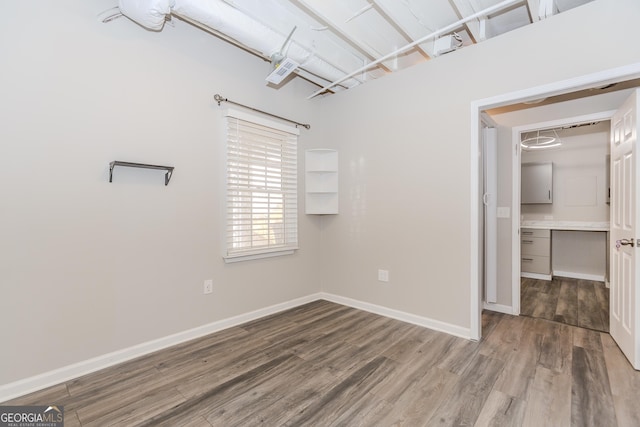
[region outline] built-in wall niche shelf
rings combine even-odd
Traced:
[[[175,167],[169,166],[154,165],[148,164],[136,163],[120,161],[111,161],[110,164],[110,171],[109,182],[112,182],[114,167],[117,166],[128,167],[161,170],[166,170],[165,179],[165,186],[169,184],[174,168]]]
[[[331,149],[311,149],[305,151],[305,214],[338,214],[338,151]]]

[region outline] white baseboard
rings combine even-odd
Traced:
[[[484,302],[483,308],[486,310],[502,313],[512,315],[514,314],[513,309],[511,306],[504,305],[500,304],[490,303]]]
[[[470,328],[465,328],[436,320],[393,309],[357,300],[328,293],[321,293],[321,298],[329,301],[370,312],[376,314],[413,324],[452,335],[467,339],[471,339],[471,333]]]
[[[0,402],[2,402],[77,378],[84,375],[160,350],[194,339],[292,308],[321,299],[366,311],[467,339],[471,338],[470,329],[385,307],[327,293],[317,293],[274,305],[191,329],[83,361],[34,376],[0,386]]]
[[[521,277],[536,279],[541,280],[552,280],[552,275],[539,274],[537,273],[521,272]]]
[[[587,280],[594,281],[605,282],[605,275],[598,275],[578,273],[574,272],[558,271],[553,270],[553,276],[565,277],[570,278]]]
[[[306,296],[229,318],[217,321],[198,327],[103,355],[37,375],[0,386],[0,402],[2,402],[52,386],[135,358],[213,333],[282,311],[302,305],[322,298],[319,293]]]

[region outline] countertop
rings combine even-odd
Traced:
[[[521,228],[541,229],[558,230],[585,231],[609,231],[610,227],[609,222],[598,222],[576,221],[564,221],[542,220],[526,220],[521,222]]]

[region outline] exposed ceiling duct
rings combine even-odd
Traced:
[[[422,1],[400,0],[119,0],[120,12],[149,30],[161,31],[166,21],[173,16],[211,33],[269,62],[287,66],[280,70],[264,68],[270,82],[277,85],[286,82],[286,75],[291,71],[321,87],[311,97],[329,92],[351,88],[365,82],[485,40],[587,3],[593,0],[436,0]],[[273,61],[273,55],[280,53],[284,40],[286,45],[286,52],[281,61]],[[111,11],[102,22],[110,22],[115,17]],[[297,30],[289,42],[285,41],[294,26]]]
[[[279,51],[281,45],[286,36],[275,31],[221,0],[119,0],[120,11],[129,18],[148,29],[156,31],[161,31],[168,16],[174,15],[190,22],[195,21],[234,40],[240,44],[260,52],[264,58],[270,58]],[[295,62],[303,71],[320,77],[319,85],[341,78],[345,73],[320,58],[311,51],[292,39],[287,48],[287,58]],[[361,83],[355,79],[348,79],[341,84],[349,88]]]

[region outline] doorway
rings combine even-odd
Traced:
[[[472,339],[478,340],[482,337],[481,324],[481,316],[483,305],[483,291],[479,273],[483,268],[479,249],[482,238],[479,225],[479,210],[481,193],[478,188],[479,169],[478,160],[481,154],[479,150],[480,126],[481,114],[493,109],[523,104],[529,102],[555,97],[574,96],[580,97],[586,91],[640,78],[640,63],[639,63],[577,78],[472,102],[471,109],[471,125],[472,131],[470,144],[471,152],[471,249],[471,275],[470,279],[471,295],[471,314],[470,335]],[[514,197],[511,204],[512,219],[512,233],[517,235],[519,231],[520,208]],[[520,298],[518,285],[518,296],[515,291],[511,297],[511,306],[512,314],[520,314]],[[519,259],[520,255],[520,249],[519,244],[512,248],[512,258]],[[519,268],[511,275],[519,281]],[[517,183],[519,187],[519,176]]]
[[[604,332],[609,332],[609,290],[605,283],[608,277],[608,231],[610,227],[609,180],[610,117],[614,112],[605,112],[592,115],[567,119],[566,123],[549,127],[533,124],[518,135],[516,142],[521,142],[521,154],[516,159],[520,164],[520,236],[513,236],[521,250],[520,262],[514,263],[513,268],[520,267],[520,279],[512,285],[521,287],[513,293],[520,293],[520,315],[539,318]],[[516,161],[514,169],[519,168]]]

